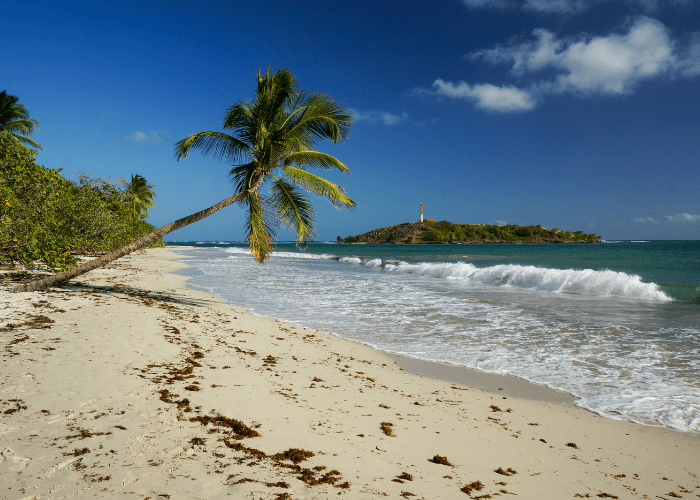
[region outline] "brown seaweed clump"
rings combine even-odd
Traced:
[[[393,424],[389,422],[382,422],[380,425],[381,430],[383,431],[385,435],[392,437],[396,437],[395,436],[392,429]]]
[[[207,416],[197,416],[188,420],[195,422],[199,422],[205,426],[211,423],[214,426],[229,428],[235,435],[231,436],[235,439],[251,438],[261,436],[258,432],[250,428],[242,422],[235,419],[222,416],[217,416],[213,417]]]
[[[453,465],[448,461],[448,460],[446,456],[435,455],[432,459],[431,461],[434,463],[442,465],[451,466]]]
[[[570,442],[566,443],[566,446],[571,447],[575,449],[579,449],[576,443]]]
[[[518,472],[511,468],[507,468],[505,471],[502,467],[500,467],[494,471],[496,472],[496,473],[507,476],[511,476],[518,473]]]
[[[275,460],[288,460],[296,464],[297,464],[316,455],[313,452],[302,449],[291,448],[283,452],[275,454],[271,457]]]
[[[477,480],[464,486],[459,490],[469,495],[471,495],[472,491],[480,491],[484,488],[484,484],[480,482],[482,481]]]
[[[397,478],[409,481],[413,481],[413,477],[410,473],[404,472]]]

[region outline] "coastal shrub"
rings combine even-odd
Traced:
[[[39,262],[53,271],[71,268],[77,261],[73,254],[108,251],[151,231],[154,227],[143,220],[134,216],[125,193],[110,183],[80,175],[78,184],[61,177],[61,169],[49,169],[35,163],[35,151],[11,142],[5,138],[0,139],[0,261],[34,268]]]

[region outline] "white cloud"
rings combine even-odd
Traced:
[[[367,121],[372,124],[376,124],[380,123],[387,126],[397,125],[408,121],[408,115],[405,111],[400,115],[393,114],[388,112],[370,111],[361,111],[350,109],[356,121]]]
[[[459,99],[472,100],[479,108],[505,112],[532,110],[546,95],[568,93],[583,97],[591,95],[621,95],[631,93],[639,82],[656,78],[691,77],[700,75],[700,32],[692,34],[686,44],[672,39],[668,29],[659,21],[646,17],[640,17],[622,32],[596,37],[585,35],[561,38],[546,29],[537,29],[532,32],[533,38],[527,41],[480,50],[467,55],[470,60],[481,60],[494,64],[508,64],[512,74],[520,79],[531,77],[535,78],[528,86],[521,88],[510,85],[497,86],[489,83],[471,85],[462,81],[455,83],[437,79],[433,84],[433,90],[415,88],[413,94],[430,94]],[[550,73],[550,78],[537,80],[537,74]]]
[[[678,65],[678,70],[681,75],[687,77],[692,77],[700,75],[700,32],[696,32],[691,35],[689,43],[681,52]]]
[[[573,12],[584,10],[587,6],[586,2],[579,0],[526,0],[523,5],[523,9],[544,12],[558,13]]]
[[[532,109],[537,105],[529,91],[522,90],[512,86],[503,86],[499,87],[491,84],[482,84],[470,85],[462,81],[456,84],[438,79],[433,84],[433,91],[415,89],[414,93],[427,93],[451,98],[468,100],[474,102],[478,108],[501,112],[503,113],[525,111]]]
[[[469,56],[474,59],[481,59],[495,64],[507,62],[512,64],[511,71],[518,76],[545,70],[553,70],[558,73],[553,80],[541,82],[535,85],[543,92],[555,93],[568,92],[587,94],[597,93],[611,95],[628,93],[638,81],[666,74],[678,64],[678,59],[674,52],[674,45],[665,26],[656,20],[641,17],[623,34],[614,33],[600,37],[588,37],[582,36],[572,39],[559,39],[552,33],[544,29],[533,30],[534,40],[519,44],[478,51]]]
[[[690,223],[700,221],[700,215],[694,215],[685,213],[678,214],[669,216],[665,216],[666,220],[671,223]]]
[[[508,9],[527,10],[545,13],[559,13],[559,14],[580,12],[608,0],[461,0],[467,7],[473,9]],[[653,12],[666,5],[672,5],[676,6],[691,5],[694,0],[620,0],[619,3],[623,3],[636,10],[641,9],[648,12]]]
[[[141,131],[138,131],[131,135],[124,136],[116,140],[119,142],[134,142],[139,144],[156,143],[160,143],[164,142],[157,132],[151,132],[149,135]]]
[[[507,225],[507,222],[502,220],[496,220],[494,221],[496,225]]]
[[[638,217],[631,220],[636,223],[649,223],[656,224],[660,222],[658,221],[657,221],[650,217],[642,218]]]

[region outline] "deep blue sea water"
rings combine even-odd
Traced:
[[[189,258],[184,262],[200,271],[187,282],[258,314],[331,333],[395,353],[471,367],[490,372],[506,373],[569,392],[578,398],[577,405],[607,417],[700,432],[700,241],[629,241],[588,244],[418,245],[378,245],[310,244],[302,251],[293,244],[278,244],[272,258],[262,266],[255,263],[244,243],[177,242],[198,247],[184,252]]]

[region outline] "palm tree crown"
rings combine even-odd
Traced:
[[[34,141],[24,136],[31,135],[33,129],[39,125],[35,120],[31,120],[27,111],[23,105],[18,103],[18,97],[13,95],[9,95],[6,91],[0,92],[0,135],[8,138],[14,143],[39,149],[42,149],[40,145]]]
[[[335,144],[347,138],[352,121],[351,113],[327,95],[300,91],[295,78],[288,70],[280,69],[271,75],[269,69],[264,77],[258,71],[256,99],[252,100],[238,100],[226,111],[223,128],[233,134],[209,131],[196,133],[175,144],[175,155],[178,160],[186,157],[192,148],[234,164],[230,172],[237,192],[253,191],[240,202],[247,205],[247,231],[251,252],[261,264],[269,255],[277,226],[295,230],[299,243],[314,236],[315,212],[305,192],[321,195],[338,208],[351,208],[356,205],[343,191],[341,187],[309,172],[309,168],[335,169],[348,173],[348,168],[336,158],[313,149],[318,140],[331,139]],[[251,188],[261,182],[269,182],[269,195],[263,195]]]
[[[156,206],[152,199],[157,195],[153,192],[154,185],[147,184],[146,179],[138,174],[135,175],[131,175],[131,181],[129,182],[122,178],[119,179],[126,186],[126,192],[131,198],[133,204],[134,212],[139,218],[145,218],[148,216],[147,209]]]

